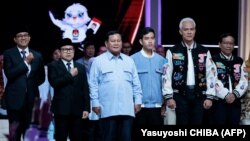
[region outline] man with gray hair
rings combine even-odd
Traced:
[[[215,74],[211,71],[215,69],[214,63],[212,62],[211,55],[208,49],[197,43],[196,43],[194,39],[196,31],[196,26],[195,21],[191,18],[188,17],[181,20],[179,26],[179,32],[182,37],[182,41],[178,44],[168,50],[166,57],[168,63],[165,66],[165,71],[163,77],[163,95],[165,98],[165,102],[168,107],[176,110],[176,125],[199,125],[203,123],[203,117],[204,109],[209,109],[212,105],[212,100],[215,93],[214,84],[214,80]]]

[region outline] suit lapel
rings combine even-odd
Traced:
[[[66,72],[68,72],[68,71],[65,65],[61,59],[58,61],[58,66],[63,70]]]
[[[31,67],[31,72],[29,73],[31,73],[34,67],[34,65],[33,60],[30,65]],[[30,49],[29,48],[29,52],[30,52],[34,55],[34,59],[36,59],[36,56],[35,56],[33,51]]]
[[[73,62],[74,64],[73,63],[74,67],[76,67],[79,71],[79,65],[77,63]]]
[[[15,57],[16,55],[16,59],[17,57],[19,61],[23,61],[21,54],[18,49],[16,46],[13,54],[14,54]]]

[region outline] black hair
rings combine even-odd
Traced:
[[[219,43],[222,43],[223,39],[226,37],[230,36],[234,38],[234,36],[230,33],[224,33],[220,35],[219,38]]]
[[[155,35],[155,32],[153,28],[149,27],[147,27],[143,28],[140,32],[139,37],[139,39],[142,39],[144,35],[145,35],[151,32]]]
[[[117,31],[116,30],[112,30],[108,32],[107,33],[105,37],[105,41],[108,41],[109,40],[109,36],[116,34],[122,35]],[[121,36],[121,38],[122,38],[122,37]]]

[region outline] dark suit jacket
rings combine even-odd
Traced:
[[[48,79],[50,83],[54,89],[54,96],[52,101],[52,105],[51,109],[54,114],[63,115],[67,115],[82,116],[82,112],[85,111],[90,111],[90,107],[89,88],[86,73],[84,66],[76,62],[74,62],[74,68],[75,66],[78,70],[78,75],[74,77],[67,71],[66,67],[62,61],[63,60],[58,60],[60,61],[55,61],[49,64],[48,67]]]
[[[12,47],[14,48],[9,49],[4,52],[4,71],[7,78],[7,84],[5,90],[5,96],[6,108],[12,110],[16,110],[20,109],[23,105],[25,100],[29,104],[29,108],[32,108],[34,103],[34,99],[35,97],[39,97],[39,93],[38,86],[44,82],[45,78],[44,64],[43,62],[42,55],[38,52],[31,49],[28,50],[33,53],[34,57],[30,65],[31,65],[31,71],[27,77],[28,68],[24,62],[19,51],[17,47]]]

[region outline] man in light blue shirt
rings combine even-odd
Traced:
[[[111,31],[107,33],[105,40],[105,44],[107,47],[108,51],[104,53],[97,57],[92,64],[90,71],[90,76],[89,81],[91,102],[93,107],[92,109],[95,113],[100,114],[101,118],[101,124],[103,131],[103,140],[114,141],[118,140],[123,141],[131,141],[131,137],[133,121],[135,114],[141,109],[142,93],[141,87],[137,72],[136,67],[133,60],[129,57],[121,53],[122,44],[122,40],[121,35],[116,31]]]
[[[136,115],[135,121],[135,125],[140,125],[138,126],[147,125],[163,125],[163,117],[161,114],[161,108],[163,104],[162,83],[162,81],[163,67],[167,60],[152,50],[155,48],[155,30],[149,27],[146,27],[141,30],[139,37],[139,41],[142,46],[142,47],[141,51],[136,53],[132,55],[132,57],[136,65],[143,92],[142,107],[141,111]],[[163,106],[163,109],[165,109],[165,106]]]

